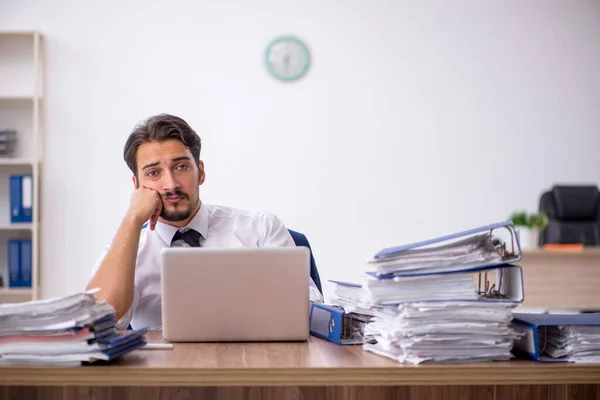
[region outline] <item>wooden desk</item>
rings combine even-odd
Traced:
[[[554,309],[567,309],[589,311],[600,311],[600,249],[594,248],[581,251],[550,251],[540,250],[524,252],[522,260],[518,263],[523,269],[523,273],[525,297],[522,307],[531,308]]]
[[[600,395],[600,365],[546,364],[524,361],[470,364],[406,366],[365,351],[359,346],[340,346],[313,337],[306,343],[265,343],[175,344],[173,350],[138,350],[127,355],[115,365],[105,366],[96,365],[71,368],[53,367],[0,367],[0,399],[159,399],[322,399],[326,398],[343,399],[490,399],[598,399]],[[150,332],[151,341],[162,341],[160,332]]]

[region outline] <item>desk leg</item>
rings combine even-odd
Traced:
[[[111,399],[148,400],[215,399],[222,400],[251,400],[309,399],[360,400],[394,399],[411,400],[436,399],[485,400],[512,400],[516,399],[539,400],[553,399],[558,400],[600,400],[600,385],[509,385],[505,386],[410,386],[388,387],[261,387],[171,387],[0,387],[0,400],[34,399],[53,400],[107,400]]]

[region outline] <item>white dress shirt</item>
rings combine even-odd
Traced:
[[[118,328],[125,329],[130,323],[135,330],[146,326],[153,330],[162,330],[161,299],[161,279],[160,270],[161,250],[167,247],[189,245],[182,240],[175,241],[171,246],[172,240],[178,229],[183,232],[191,227],[201,234],[200,243],[201,247],[272,247],[295,246],[293,239],[282,221],[275,214],[246,211],[222,206],[202,204],[198,212],[186,227],[181,229],[164,223],[158,222],[153,232],[146,224],[141,232],[137,256],[134,285],[134,295],[132,305],[119,321]],[[309,297],[312,302],[323,302],[323,298],[313,280],[310,278]],[[110,246],[107,246],[93,267],[93,274],[97,271]]]

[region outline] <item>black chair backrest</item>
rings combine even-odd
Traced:
[[[590,246],[600,245],[600,193],[597,187],[588,185],[576,186],[556,185],[550,190],[542,194],[539,205],[539,211],[548,214],[548,226],[540,233],[540,246],[549,243],[566,244],[579,243]]]

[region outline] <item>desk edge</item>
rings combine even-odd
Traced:
[[[600,384],[600,365],[553,365],[537,364],[525,366],[480,367],[475,364],[468,365],[446,365],[388,368],[261,368],[254,369],[224,368],[181,369],[177,368],[148,368],[104,366],[100,367],[92,366],[70,368],[52,367],[0,367],[0,386],[175,386],[391,386],[415,386],[426,385],[435,386],[496,385],[575,384]]]

